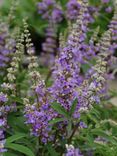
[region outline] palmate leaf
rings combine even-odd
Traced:
[[[101,128],[97,129],[94,129],[90,132],[94,135],[97,135],[103,137],[113,144],[114,145],[116,145],[117,147],[117,142],[113,137],[113,136],[106,133],[105,131],[101,130]]]
[[[57,103],[53,103],[51,106],[52,108],[58,112],[58,113],[62,115],[68,119],[70,116],[69,117],[69,112],[66,111],[61,105]]]
[[[76,107],[78,102],[76,98],[72,104],[70,112],[69,113],[71,117],[75,111]]]
[[[20,72],[18,76],[17,75],[16,83],[21,85],[21,84],[26,78],[26,74],[28,73],[24,70],[23,70],[21,71]]]
[[[13,96],[9,96],[9,99],[12,99],[12,101],[22,104],[23,104],[23,100],[21,98]]]
[[[35,154],[27,147],[22,145],[11,143],[6,143],[5,148],[14,150],[24,154],[27,156],[35,156]]]
[[[89,113],[87,113],[87,117],[92,121],[95,123],[98,123],[99,122],[94,115],[93,115]]]
[[[11,143],[18,140],[23,138],[26,137],[27,137],[27,135],[22,133],[18,133],[14,135],[9,137],[6,139],[6,143]]]
[[[52,146],[53,145],[48,144],[47,146],[48,152],[51,156],[59,156],[59,155]]]
[[[57,118],[52,120],[48,123],[52,124],[55,124],[59,122],[64,121],[64,118]]]
[[[4,152],[3,156],[16,156],[18,155],[10,152]]]
[[[26,126],[24,117],[23,116],[23,115],[18,112],[16,112],[12,114],[9,114],[8,119],[8,123],[10,127],[12,127],[16,134],[17,133],[22,133],[25,134],[23,133],[28,134],[29,132],[28,127]],[[8,131],[11,129],[6,130]]]

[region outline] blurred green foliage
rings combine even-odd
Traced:
[[[43,20],[42,19],[40,15],[38,14],[37,5],[40,0],[18,0],[18,5],[17,5],[15,13],[14,13],[16,18],[14,19],[16,20],[12,21],[16,26],[21,26],[22,24],[22,20],[23,18],[27,18],[28,19],[28,23],[30,28],[31,29],[35,32],[42,36],[44,35],[44,31],[48,24],[47,21]],[[106,5],[103,7],[102,7],[101,11],[99,15],[100,16],[95,17],[95,22],[89,27],[93,30],[92,31],[98,26],[100,26],[100,33],[103,33],[107,28],[107,26],[112,16],[111,12],[110,14],[109,14],[105,12],[105,8],[108,6]],[[12,2],[11,0],[4,0],[3,3],[3,4],[0,9],[1,11],[2,17],[8,16],[9,12]],[[89,0],[91,4],[95,6],[99,6],[101,5],[100,0]],[[65,10],[65,5],[66,7],[67,0],[58,0],[58,4],[59,2],[64,10]],[[61,31],[64,31],[66,27],[66,23],[65,20],[61,23],[60,27]],[[112,0],[109,5],[112,6]],[[13,0],[15,4],[15,2],[17,1]]]
[[[47,26],[47,22],[43,20],[40,19],[42,18],[38,15],[37,6],[37,2],[39,1],[35,0],[17,0],[18,4],[16,8],[16,10],[14,14],[15,14],[15,18],[14,21],[12,21],[14,25],[19,26],[19,27],[22,26],[22,21],[25,17],[26,18],[30,27],[31,28],[35,30],[35,31],[41,35],[44,33],[43,31],[46,26]],[[4,0],[3,5],[1,7],[1,13],[3,18],[8,16],[9,12],[12,2],[11,0]],[[16,2],[15,0],[14,3]]]

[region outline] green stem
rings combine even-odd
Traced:
[[[68,144],[72,142],[71,141],[78,128],[79,124],[78,122],[75,126],[71,135],[68,139]]]

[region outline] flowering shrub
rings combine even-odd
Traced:
[[[12,27],[14,35],[10,32],[11,27],[9,21],[1,22],[0,29],[0,70],[1,77],[0,84],[0,155],[3,156],[59,156],[94,156],[98,155],[103,156],[116,156],[117,152],[117,142],[116,129],[117,131],[116,115],[112,115],[112,113],[116,114],[117,109],[110,105],[110,98],[117,96],[116,92],[109,90],[108,81],[117,72],[113,69],[111,77],[110,72],[112,66],[116,62],[117,34],[117,3],[115,0],[112,4],[110,0],[103,0],[99,2],[99,4],[92,5],[86,0],[79,1],[73,0],[63,4],[54,0],[42,0],[34,7],[38,6],[38,12],[42,17],[42,19],[47,21],[48,25],[46,29],[45,43],[42,43],[42,52],[39,60],[37,55],[35,46],[32,42],[30,31],[30,27],[27,23],[27,19],[23,19],[21,28],[15,32],[15,26]],[[106,27],[105,26],[103,31],[97,21],[101,19],[105,10],[107,15],[113,12],[112,16]],[[58,32],[61,31],[60,25],[64,24],[68,23],[66,34]],[[12,8],[9,17],[13,20],[15,10]],[[96,29],[92,26],[96,24]],[[44,73],[44,69],[48,70]],[[42,64],[38,61],[43,61]]]

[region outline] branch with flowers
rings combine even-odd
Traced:
[[[109,5],[110,1],[105,0],[99,1],[103,6],[92,7],[87,0],[78,1],[76,0],[70,0],[66,3],[66,10],[63,10],[61,3],[54,0],[42,0],[38,5],[39,12],[44,20],[47,20],[48,24],[45,43],[42,43],[43,51],[40,56],[40,58],[44,64],[42,65],[38,60],[35,46],[32,41],[29,26],[25,17],[22,22],[22,28],[14,30],[14,34],[10,34],[10,22],[1,22],[0,25],[0,79],[0,155],[3,156],[83,156],[94,156],[98,155],[103,156],[116,156],[117,150],[117,137],[115,133],[117,129],[116,116],[112,115],[112,113],[116,114],[117,109],[112,107],[109,100],[112,96],[116,96],[115,92],[109,92],[109,87],[108,82],[116,71],[110,72],[110,70],[116,59],[117,41],[117,4],[115,0],[112,10],[113,12],[112,18],[104,32],[100,32],[100,26],[97,26],[93,33],[91,27],[100,16],[100,12],[104,9],[103,5]],[[57,33],[59,26],[59,24],[66,20],[68,24],[67,34],[60,33],[59,40],[57,37]],[[43,65],[45,69],[49,69],[49,77],[47,73],[42,75],[40,70]],[[9,18],[12,19],[12,15],[15,10],[12,8],[10,12]],[[110,8],[106,8],[106,12],[110,14]],[[59,41],[58,46],[56,43]],[[91,35],[87,35],[91,32]]]

